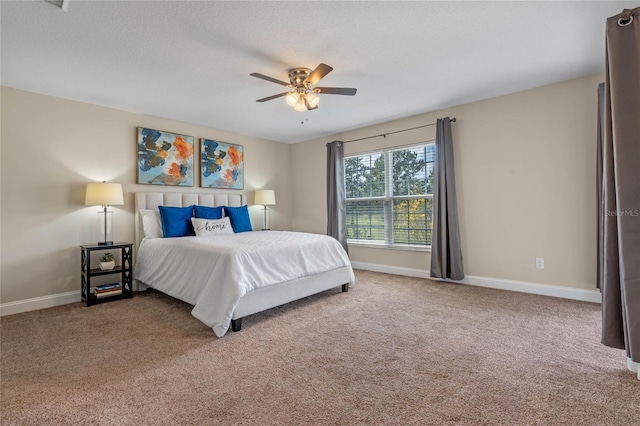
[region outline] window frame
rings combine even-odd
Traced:
[[[384,219],[384,241],[347,238],[347,244],[360,247],[379,248],[414,251],[431,251],[431,245],[413,244],[398,243],[394,242],[394,216],[393,207],[395,201],[408,200],[431,200],[431,205],[433,210],[433,187],[431,195],[429,193],[418,195],[393,195],[393,152],[418,148],[433,146],[435,151],[435,141],[425,141],[408,145],[393,147],[346,155],[343,160],[346,169],[346,161],[350,158],[375,155],[380,154],[384,157],[384,180],[385,195],[381,196],[361,197],[346,198],[345,202],[370,201],[382,201],[383,205]],[[433,213],[432,211],[430,228],[426,228],[433,230]],[[435,167],[436,158],[434,154],[434,158],[433,163]],[[345,194],[346,193],[346,178],[345,180]]]

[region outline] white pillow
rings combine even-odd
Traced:
[[[141,210],[140,213],[142,216],[142,220],[144,236],[146,238],[163,238],[163,234],[161,222],[160,215],[158,210]]]
[[[192,223],[197,237],[234,234],[233,228],[232,228],[229,217],[224,217],[220,219],[213,219],[191,218]]]

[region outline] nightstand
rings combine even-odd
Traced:
[[[124,242],[120,242],[109,245],[81,245],[81,299],[87,306],[110,301],[133,297],[132,284],[133,271],[132,258],[132,243]],[[117,264],[118,257],[117,254],[118,250],[120,254],[119,258],[120,262],[116,267],[110,270],[103,270],[91,267],[91,256],[93,252],[98,252],[100,251],[106,252],[108,251],[113,252]],[[118,292],[106,290],[102,293],[96,294],[91,282],[93,277],[112,275],[116,275],[119,274],[119,281],[113,284],[120,284],[120,294],[113,294]]]

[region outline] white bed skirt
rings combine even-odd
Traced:
[[[352,271],[351,267],[345,267],[323,273],[297,279],[290,281],[256,289],[247,293],[241,298],[236,307],[232,319],[237,319],[306,297],[352,282]]]

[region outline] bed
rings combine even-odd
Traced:
[[[334,239],[325,235],[280,231],[257,231],[210,237],[159,238],[149,223],[150,213],[158,210],[160,206],[183,207],[194,205],[213,207],[221,206],[238,207],[246,205],[246,194],[204,194],[149,192],[135,193],[136,264],[134,270],[134,280],[138,291],[150,287],[193,305],[192,315],[210,327],[219,338],[229,330],[240,331],[244,317],[337,287],[345,293],[354,282],[354,275],[348,257],[339,243]]]

